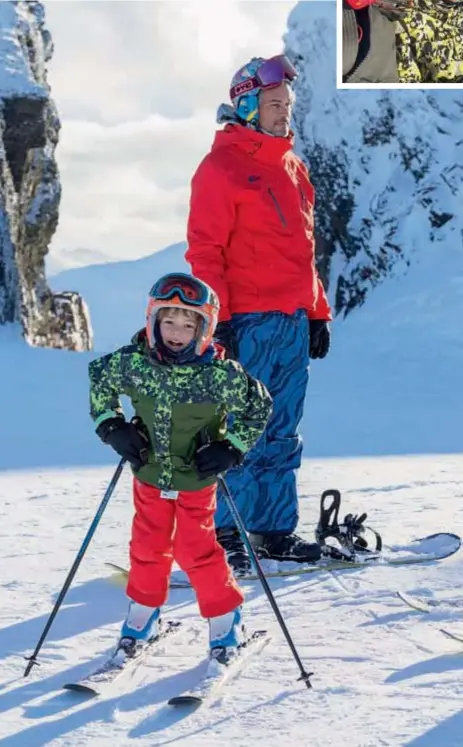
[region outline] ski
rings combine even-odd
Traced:
[[[456,632],[456,633],[448,629],[440,628],[440,632],[449,638],[462,644],[463,644],[463,631],[461,632]]]
[[[358,569],[373,565],[377,566],[386,565],[396,566],[409,565],[442,560],[456,553],[461,548],[461,539],[457,534],[443,532],[430,535],[413,541],[405,545],[397,545],[386,547],[377,552],[356,552],[354,560],[344,560],[325,558],[315,563],[307,564],[284,562],[278,562],[279,568],[272,569],[277,561],[270,561],[262,560],[261,563],[267,578],[277,578],[304,575],[318,572],[348,569]],[[128,569],[108,561],[105,565],[111,568],[115,572],[111,578],[116,584],[121,585],[126,584]],[[179,573],[174,571],[170,584],[170,588],[191,588],[188,580]],[[258,580],[257,574],[248,574],[238,578],[239,583]]]
[[[445,611],[446,607],[451,610],[459,609],[463,610],[463,599],[452,600],[436,599],[431,598],[429,599],[424,598],[399,591],[395,592],[399,598],[413,610],[427,614],[431,613],[436,609]],[[448,638],[463,644],[463,631],[459,632],[452,631],[447,628],[438,628],[439,631]]]
[[[429,598],[425,598],[399,591],[395,593],[404,603],[414,610],[428,614],[437,608],[441,609],[447,607],[454,609],[457,608],[463,609],[463,600],[449,600]]]
[[[239,674],[248,662],[251,656],[261,651],[270,641],[271,637],[267,631],[254,631],[237,650],[226,659],[223,655],[223,649],[218,656],[211,656],[207,661],[205,671],[200,680],[191,688],[182,694],[168,699],[168,705],[175,707],[198,706],[206,701],[210,701],[216,698],[222,686],[231,679]]]
[[[139,666],[148,660],[151,655],[159,653],[163,649],[160,645],[164,639],[178,632],[182,626],[180,622],[168,621],[161,629],[157,637],[146,642],[138,648],[133,656],[127,656],[124,650],[120,648],[113,651],[102,664],[78,682],[64,684],[63,689],[94,697],[99,696],[104,688],[108,687],[128,673],[133,674]]]

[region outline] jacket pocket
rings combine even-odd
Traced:
[[[268,191],[268,192],[271,198],[275,208],[277,212],[283,227],[287,228],[287,223],[284,215],[280,205],[272,189],[269,186]]]

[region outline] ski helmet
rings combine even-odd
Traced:
[[[146,318],[146,329],[149,346],[154,349],[155,343],[155,326],[159,310],[163,308],[171,308],[182,309],[196,312],[202,319],[196,339],[196,346],[195,351],[197,355],[203,354],[211,343],[217,325],[220,306],[218,296],[207,284],[191,275],[179,272],[166,274],[153,285],[149,294]]]
[[[278,87],[283,82],[291,83],[297,76],[297,71],[285,55],[279,55],[268,59],[262,58],[252,58],[250,62],[238,70],[233,77],[230,88],[230,98],[238,117],[252,127],[258,127],[259,111],[259,94],[262,89]]]

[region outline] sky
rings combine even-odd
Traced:
[[[288,14],[297,3],[284,0],[189,2],[174,0],[45,0],[47,24],[53,36],[55,51],[49,66],[49,83],[63,124],[57,154],[63,189],[59,225],[51,246],[51,256],[68,266],[109,258],[115,260],[143,257],[185,238],[190,182],[195,169],[209,149],[216,129],[215,114],[219,104],[228,100],[229,83],[233,73],[253,56],[270,56],[281,52]]]

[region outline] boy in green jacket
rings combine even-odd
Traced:
[[[128,582],[129,609],[117,646],[129,656],[158,634],[161,607],[166,602],[172,566],[174,559],[188,575],[196,594],[200,612],[209,622],[211,656],[232,652],[242,641],[241,607],[243,595],[227,563],[224,551],[216,539],[214,522],[217,476],[238,463],[263,433],[272,408],[271,398],[263,384],[249,376],[237,362],[224,358],[222,348],[212,343],[219,312],[218,297],[210,287],[190,275],[175,273],[164,276],[154,284],[149,296],[145,329],[136,334],[131,344],[92,362],[89,367],[91,413],[99,437],[130,462],[134,473],[133,490],[135,509],[130,546],[130,572]],[[131,398],[136,417],[132,422],[126,422],[120,400],[121,393]],[[227,417],[233,414],[233,424],[227,429]],[[207,444],[202,436],[207,432]]]

